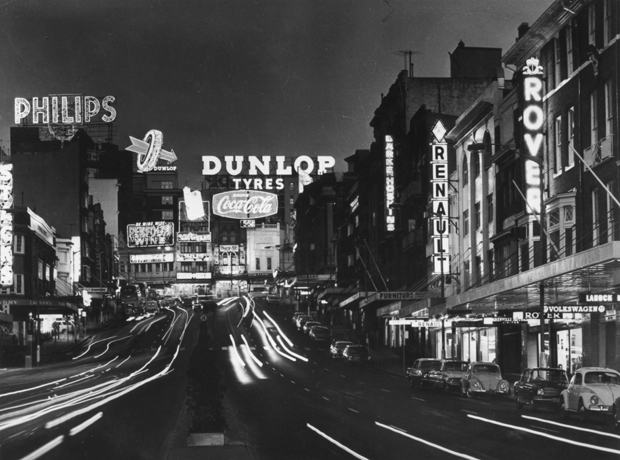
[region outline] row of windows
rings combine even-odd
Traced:
[[[489,223],[493,222],[494,218],[494,203],[493,194],[489,194],[486,199],[487,219]],[[476,202],[474,206],[475,214],[475,228],[480,229],[482,225],[481,204],[480,202]],[[463,235],[466,236],[469,234],[469,210],[465,210],[463,213]]]
[[[209,268],[208,264],[203,262],[197,262],[193,264],[190,262],[182,262],[180,265],[180,271],[185,273],[192,272],[206,272],[210,271]]]
[[[261,259],[257,257],[255,260],[255,270],[258,270],[256,271],[262,270],[261,265]],[[266,257],[266,270],[272,270],[272,258],[268,257],[267,259]]]
[[[0,294],[11,294],[24,295],[24,274],[13,274],[13,286],[4,287],[0,290]]]
[[[138,273],[161,272],[163,271],[166,272],[174,271],[174,264],[171,262],[167,262],[163,263],[155,263],[131,264],[131,271]],[[120,268],[122,272],[125,268],[123,263]]]
[[[207,253],[207,244],[205,243],[181,243],[180,246],[180,252],[183,253],[200,253],[202,254]]]

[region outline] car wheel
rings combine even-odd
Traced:
[[[612,411],[612,421],[615,429],[620,429],[620,415],[616,406],[617,405],[614,405]]]
[[[561,418],[566,419],[568,419],[570,414],[569,413],[567,410],[566,405],[564,398],[562,398],[560,402],[560,405],[559,410]]]
[[[523,404],[520,400],[518,396],[516,399],[516,406],[517,410],[521,410],[523,408]]]
[[[468,388],[466,391],[466,394],[467,398],[471,398],[470,399],[474,397],[475,393],[470,389],[472,388]]]
[[[580,422],[584,423],[586,420],[586,410],[584,405],[583,404],[582,400],[580,400],[578,404],[578,408],[577,411]]]

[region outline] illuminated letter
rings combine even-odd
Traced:
[[[65,124],[71,124],[75,121],[73,117],[69,117],[68,97],[64,96],[61,99],[61,103],[62,123]]]
[[[542,101],[542,95],[541,97],[542,87],[542,80],[536,77],[529,77],[525,78],[524,85],[524,93],[525,101]]]
[[[243,164],[243,156],[225,156],[226,170],[229,175],[235,176],[240,174],[242,170]],[[236,162],[236,169],[233,165],[233,161]]]
[[[74,108],[75,108],[74,112],[75,118],[75,122],[81,124],[82,122],[82,111],[81,96],[75,96],[74,101]]]
[[[276,156],[276,160],[277,166],[276,175],[280,176],[285,175],[290,175],[292,174],[292,170],[291,166],[285,166],[284,163],[286,159],[284,156]]]
[[[532,138],[532,135],[528,133],[524,134],[524,139],[527,145],[529,151],[531,156],[537,156],[542,143],[543,135],[540,133],[536,134],[535,138]]]
[[[203,156],[203,166],[202,175],[215,175],[219,173],[221,169],[221,161],[218,157],[212,156]]]
[[[310,157],[303,155],[302,155],[295,159],[294,166],[294,170],[298,172],[298,174],[301,170],[303,173],[309,174],[313,171],[314,167],[314,163],[312,159]],[[309,168],[305,169],[301,168],[300,165],[305,161]]]
[[[38,105],[39,97],[33,97],[32,102],[32,109],[33,123],[38,125],[39,121],[39,115],[43,115],[43,119],[42,123],[47,124],[49,123],[49,101],[48,97],[43,97],[41,106]]]
[[[59,117],[59,113],[58,98],[54,96],[52,99],[51,103],[52,107],[52,123],[58,123]]]
[[[98,99],[92,96],[85,96],[84,100],[85,122],[89,123],[92,117],[96,116],[100,110],[100,103]]]
[[[329,156],[318,156],[318,174],[322,174],[325,173],[328,168],[332,168],[335,164],[335,160],[333,157]]]
[[[261,171],[261,173],[265,175],[269,175],[271,156],[262,156],[262,163],[258,158],[254,156],[249,156],[249,175],[257,175],[257,169]]]
[[[525,127],[529,130],[534,131],[538,130],[542,127],[543,123],[543,112],[541,106],[529,105],[523,112],[523,122]]]
[[[103,115],[101,119],[105,122],[112,122],[116,117],[116,110],[108,104],[115,102],[115,97],[113,96],[107,96],[103,99],[102,103],[103,109],[109,112],[109,115]]]
[[[28,100],[24,98],[15,98],[15,124],[19,124],[21,119],[27,117],[30,112],[30,104]]]

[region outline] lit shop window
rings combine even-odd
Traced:
[[[173,197],[171,196],[162,196],[162,204],[165,205],[172,205],[173,203]]]
[[[172,189],[173,187],[173,181],[161,181],[161,188],[164,189]]]
[[[173,211],[171,210],[163,210],[162,213],[162,220],[173,220],[174,218]]]

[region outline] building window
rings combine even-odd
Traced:
[[[222,244],[223,243],[228,243],[228,232],[222,232],[221,237]]]
[[[597,105],[597,92],[595,89],[590,95],[590,111],[591,133],[591,139],[590,144],[593,145],[597,143],[598,139],[598,128]]]
[[[592,222],[593,233],[592,234],[593,242],[593,246],[598,245],[599,241],[599,228],[600,224],[599,213],[598,204],[599,206],[598,188],[594,188],[591,193]]]
[[[612,38],[612,25],[611,6],[612,0],[604,0],[604,40],[603,45],[606,46],[609,44]]]
[[[231,231],[230,234],[230,244],[236,244],[237,237],[237,233],[235,231]]]
[[[207,244],[205,243],[197,243],[196,245],[195,243],[194,252],[196,253],[200,253],[202,254],[207,253]]]
[[[355,218],[355,227],[359,227],[360,219],[359,220],[359,215],[356,215]]]
[[[24,295],[24,274],[13,274],[13,285],[4,287],[0,289],[0,294],[15,294]]]
[[[173,203],[173,197],[171,196],[162,196],[162,204],[165,205],[172,205]]]
[[[588,8],[588,44],[595,45],[596,43],[595,37],[596,35],[596,25],[595,4],[591,3]]]
[[[606,193],[605,197],[606,205],[606,211],[607,237],[605,242],[613,241],[614,227],[613,210],[614,202],[612,197],[613,195],[613,181],[611,181],[606,184]]]
[[[469,231],[469,210],[465,210],[463,213],[463,235],[466,236],[468,235]]]
[[[574,107],[570,107],[567,113],[567,127],[568,149],[568,157],[567,155],[568,162],[567,166],[570,167],[574,165],[575,158],[573,148],[574,150]]]
[[[493,194],[489,194],[487,197],[487,219],[489,223],[494,221],[494,209]]]
[[[560,42],[559,38],[554,38],[553,41],[554,45],[555,63],[555,86],[558,86],[562,80],[561,73],[561,57]]]
[[[475,224],[477,229],[479,229],[481,226],[481,211],[480,202],[476,202],[475,205]]]
[[[272,258],[268,257],[267,260],[267,270],[272,270]]]
[[[256,271],[261,270],[260,258],[256,258],[255,261],[255,269],[258,270]]]
[[[39,259],[38,262],[38,279],[44,280],[44,263],[43,261]]]
[[[294,201],[295,201],[294,197],[291,197],[289,200],[289,204],[292,206],[294,206]]]
[[[355,259],[353,255],[349,255],[348,258],[348,266],[350,267],[354,265]]]
[[[572,28],[569,24],[565,29],[566,45],[567,67],[567,77],[570,77],[574,69],[573,56],[573,33]]]
[[[25,252],[25,236],[23,235],[14,235],[14,243],[13,252],[17,254],[24,254]]]
[[[569,256],[572,255],[573,251],[573,231],[572,227],[570,228],[566,228],[565,231],[565,246],[564,253],[565,251],[565,256]]]
[[[289,190],[294,191],[294,182],[291,181],[289,184]]]
[[[561,116],[557,116],[555,120],[555,132],[554,130],[555,138],[555,170],[556,174],[562,173],[562,160],[561,137]]]
[[[549,228],[553,228],[559,225],[560,223],[560,210],[557,208],[554,209],[549,211],[548,216],[548,224]]]
[[[462,174],[463,186],[464,188],[468,183],[468,174],[467,157],[468,156],[464,155],[463,160]]]
[[[181,272],[192,272],[192,263],[190,262],[181,262],[180,267]]]
[[[192,251],[192,244],[188,243],[181,243],[180,246],[180,252],[183,253],[191,253]]]
[[[474,177],[479,177],[480,175],[481,170],[480,159],[480,155],[478,151],[474,151],[473,153],[474,171]]]
[[[173,181],[161,181],[161,188],[164,189],[172,189],[173,187]]]
[[[604,85],[605,99],[605,137],[609,136],[613,134],[613,101],[612,84],[611,80],[607,80]]]
[[[163,210],[162,213],[162,220],[173,220],[174,218],[173,211],[171,210]]]

